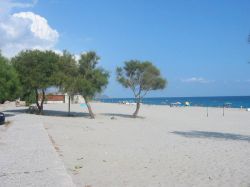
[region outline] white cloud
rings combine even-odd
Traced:
[[[48,24],[46,19],[42,17],[31,12],[20,12],[22,13],[14,14],[13,17],[18,18],[20,18],[24,20],[29,20],[31,21],[30,28],[31,31],[34,35],[35,36],[41,39],[47,40],[49,41],[53,41],[57,40],[58,36],[58,32],[57,31],[52,29]]]
[[[46,19],[38,15],[31,12],[20,12],[9,16],[7,20],[0,22],[0,34],[1,36],[0,47],[4,55],[8,56],[8,57],[12,56],[16,54],[20,51],[26,49],[52,49],[56,44],[59,37],[59,33],[55,30],[50,27]]]
[[[33,0],[29,2],[31,3],[21,3],[16,1],[10,0],[0,0],[0,15],[3,16],[6,14],[10,14],[8,13],[14,8],[29,8],[34,6],[38,1],[39,0]]]
[[[8,57],[12,57],[22,50],[29,49],[52,50],[61,56],[63,52],[61,50],[54,48],[59,38],[59,33],[49,25],[47,20],[43,17],[32,12],[24,12],[12,13],[14,8],[22,9],[34,7],[39,0],[27,0],[26,3],[20,1],[14,0],[0,0],[0,37],[1,35],[0,44],[0,49],[3,55]],[[76,60],[80,60],[80,54],[74,54]],[[92,41],[92,38],[87,37],[82,40],[87,41]]]
[[[192,78],[182,79],[181,80],[182,82],[189,83],[209,83],[214,82],[214,81],[203,79],[205,78],[199,77],[190,77]]]
[[[29,49],[39,49],[43,50],[50,49],[54,49],[59,37],[59,33],[54,29],[50,27],[47,20],[43,17],[32,12],[21,12],[13,14],[10,14],[12,8],[25,8],[34,6],[37,1],[35,0],[31,1],[31,3],[20,3],[9,0],[0,0],[0,34],[1,38],[0,43],[0,48],[3,54],[8,57],[12,57],[22,50]],[[4,11],[5,14],[1,14],[1,11]]]

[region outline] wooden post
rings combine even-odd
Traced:
[[[68,116],[70,116],[70,105],[71,99],[69,94],[68,99]]]

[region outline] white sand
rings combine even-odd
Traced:
[[[79,186],[89,185],[94,187],[99,186],[250,186],[250,113],[239,109],[226,109],[224,118],[222,115],[222,109],[214,108],[209,108],[209,117],[206,116],[206,108],[170,108],[166,106],[142,106],[140,114],[145,119],[132,119],[125,116],[134,112],[134,106],[130,106],[115,104],[94,103],[93,108],[97,114],[97,119],[93,120],[82,117],[67,118],[63,117],[48,117],[44,118],[45,124],[60,150],[60,153],[65,164],[72,176],[75,183]],[[81,111],[80,105],[72,105],[72,111],[77,112]],[[47,105],[46,108],[54,109],[58,109],[58,105]],[[104,113],[114,113],[117,120],[110,120],[112,115]],[[67,109],[66,105],[59,110]],[[80,166],[83,168],[77,169],[74,168]]]
[[[77,186],[107,187],[136,186],[223,186],[250,186],[250,112],[238,109],[226,109],[224,118],[222,115],[222,109],[216,108],[209,108],[209,117],[206,116],[206,108],[193,107],[185,108],[172,108],[165,106],[142,106],[140,113],[145,118],[141,119],[132,119],[125,115],[131,114],[134,110],[134,106],[114,104],[92,103],[93,109],[97,114],[97,118],[94,120],[89,119],[80,112],[87,110],[81,109],[79,105],[72,105],[72,110],[78,117],[63,117],[59,115],[66,115],[67,105],[62,104],[52,105],[45,105],[45,110],[55,110],[64,112],[54,112],[52,116],[37,116],[37,121],[43,122],[45,126],[59,150],[58,152]],[[115,115],[116,120],[110,120],[113,112]]]
[[[6,113],[8,123],[0,126],[0,187],[28,187],[32,186],[61,187],[71,187],[75,186],[62,161],[59,157],[57,152],[56,152],[42,123],[38,121],[36,116],[27,114],[15,115]],[[14,109],[12,104],[5,106],[5,109]],[[3,108],[0,105],[0,110]]]

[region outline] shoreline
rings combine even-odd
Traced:
[[[200,106],[196,105],[195,107],[195,105],[185,106],[174,106],[172,107],[168,104],[155,104],[141,103],[142,106],[160,106],[172,108],[191,108],[189,107],[194,108],[211,108],[224,109],[222,108],[227,109],[234,109],[247,110],[248,108],[249,107],[244,108],[243,106],[243,108],[237,107],[231,107],[215,106]],[[134,103],[126,104],[122,103],[112,102],[107,102],[97,101],[99,102],[94,101],[93,103],[97,103],[112,104],[126,105],[133,106],[136,104]]]
[[[186,106],[186,105],[190,106],[211,107],[217,107],[221,108],[225,107],[234,108],[246,108],[244,109],[250,108],[250,96],[214,96],[212,97],[151,97],[143,98],[141,103],[145,104],[154,105],[171,105]],[[118,103],[120,102],[135,103],[135,98],[105,98],[103,99],[99,99],[97,100],[103,102],[108,103]]]

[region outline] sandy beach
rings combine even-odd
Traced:
[[[179,1],[156,0],[122,1],[18,0],[0,0],[0,182],[0,187],[250,187],[250,15],[250,0],[236,1],[183,0]]]
[[[98,103],[92,103],[93,110],[96,114],[96,120],[89,119],[86,113],[87,109],[75,104],[71,106],[73,117],[67,117],[67,104],[51,104],[45,105],[45,116],[32,115],[37,121],[42,123],[47,131],[56,150],[76,186],[102,187],[107,186],[170,186],[250,186],[250,113],[240,109],[225,109],[225,116],[222,116],[222,108],[209,108],[207,117],[206,108],[198,107],[176,107],[143,105],[137,119],[130,118],[135,106],[129,105]],[[14,108],[14,110],[7,109],[7,113],[13,113],[21,117],[28,114],[20,113],[21,108]],[[15,120],[13,116],[8,120]]]

